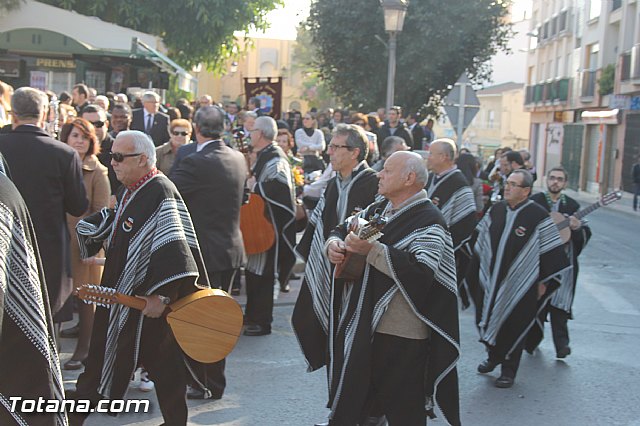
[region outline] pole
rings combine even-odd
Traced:
[[[389,31],[389,49],[388,72],[387,88],[386,103],[386,114],[388,114],[394,102],[394,87],[396,64],[396,49],[397,45],[396,40],[397,33],[394,31]]]
[[[458,153],[462,146],[464,125],[465,114],[466,94],[466,89],[467,83],[462,82],[464,83],[460,83],[460,96],[458,108],[457,136],[457,145]]]

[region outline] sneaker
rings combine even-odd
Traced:
[[[142,370],[141,374],[140,375],[140,384],[138,388],[140,391],[145,392],[149,392],[153,390],[154,390],[154,382],[149,379],[148,377],[148,373],[146,370]]]

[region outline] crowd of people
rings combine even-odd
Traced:
[[[123,399],[133,377],[139,377],[142,390],[155,390],[166,425],[185,425],[188,417],[186,399],[221,399],[226,388],[225,359],[205,365],[184,355],[163,316],[166,306],[202,288],[220,288],[235,296],[245,284],[244,336],[271,335],[274,301],[280,292],[288,292],[296,257],[306,263],[291,323],[311,372],[326,367],[329,416],[326,425],[418,425],[439,414],[447,424],[460,425],[457,366],[460,356],[458,309],[474,308],[480,339],[488,353],[476,369],[485,375],[502,366],[494,385],[503,389],[513,386],[523,350],[533,353],[540,343],[548,316],[558,359],[571,355],[568,328],[578,271],[578,256],[590,237],[590,229],[574,216],[580,205],[563,192],[569,175],[559,166],[545,174],[546,190],[533,195],[533,183],[538,177],[527,152],[500,147],[486,165],[449,139],[434,137],[433,122],[410,112],[405,121],[401,107],[367,113],[336,109],[287,112],[277,121],[261,112],[259,100],[252,98],[242,108],[234,101],[221,106],[206,94],[194,104],[182,99],[173,107],[161,104],[160,96],[151,90],[132,100],[123,94],[99,94],[83,84],[75,85],[70,93],[53,94],[26,87],[15,90],[0,81],[0,259],[4,265],[0,274],[0,424],[83,424],[89,413],[58,412],[47,415],[8,410],[5,400],[11,395],[88,400],[93,407],[102,399]],[[108,307],[78,303],[73,290],[86,283],[100,284],[146,301],[141,312],[118,304]],[[273,233],[273,242],[264,250],[249,249],[245,237],[263,231],[265,224],[241,228],[240,211],[254,207]],[[57,341],[66,337],[78,337],[72,357],[60,366]],[[548,212],[561,212],[569,218],[570,238],[564,242]],[[61,370],[83,370],[73,390],[63,388]],[[19,369],[21,357],[43,368]],[[77,325],[62,327],[78,311]]]

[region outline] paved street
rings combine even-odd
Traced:
[[[575,320],[570,322],[572,354],[564,361],[556,360],[552,342],[548,338],[532,357],[525,352],[516,384],[509,390],[496,389],[493,385],[497,372],[484,376],[476,373],[475,368],[484,357],[483,347],[478,343],[471,312],[467,311],[461,314],[461,330],[463,355],[459,365],[462,420],[465,425],[516,425],[520,426],[557,425],[640,425],[640,365],[637,352],[640,348],[640,256],[640,215],[623,209],[603,208],[589,216],[594,236],[582,256],[580,281],[575,306]],[[299,282],[295,282],[292,293],[282,296],[275,310],[274,334],[263,337],[242,337],[227,363],[228,386],[223,400],[211,402],[190,402],[190,425],[310,425],[326,416],[324,405],[326,396],[324,370],[309,375],[289,323]],[[151,414],[127,415],[116,418],[100,415],[91,416],[88,425],[156,425],[163,422],[156,404]],[[129,393],[130,398],[151,398],[155,405],[155,396],[134,390]],[[71,387],[74,375],[64,372]],[[71,341],[66,340],[64,349],[68,352]],[[65,352],[63,361],[71,355]],[[430,424],[444,424],[438,420]]]

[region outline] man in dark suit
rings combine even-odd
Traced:
[[[114,196],[121,185],[116,176],[111,163],[111,150],[114,139],[108,132],[109,123],[106,111],[101,107],[95,104],[90,104],[83,109],[82,118],[92,123],[95,129],[96,135],[100,145],[100,152],[97,156],[99,160],[108,170],[108,176],[111,188],[111,194]]]
[[[183,159],[192,154],[196,152],[199,143],[187,143],[180,147],[176,153],[176,157],[175,157],[173,165],[171,169],[170,176],[178,169]],[[195,131],[194,129],[194,134],[196,134]]]
[[[0,136],[0,151],[8,163],[13,181],[24,199],[32,217],[37,241],[43,264],[51,309],[55,323],[72,319],[56,315],[72,292],[72,288],[69,253],[69,234],[66,223],[66,213],[76,216],[82,215],[89,206],[84,185],[80,159],[75,150],[67,145],[53,139],[43,130],[46,114],[47,95],[36,89],[24,87],[15,91],[12,99],[13,131]]]
[[[413,150],[423,150],[424,146],[423,139],[425,139],[425,135],[424,130],[420,124],[418,115],[415,113],[410,113],[407,118],[408,129],[411,133],[414,144],[413,146]]]
[[[133,118],[130,129],[142,131],[151,137],[155,146],[159,146],[168,141],[170,137],[169,132],[169,115],[159,112],[160,99],[159,95],[152,91],[148,91],[143,94],[142,98],[143,108],[137,109],[133,111]]]
[[[85,84],[79,83],[74,86],[72,90],[72,103],[75,108],[78,115],[82,115],[81,114],[83,110],[89,103],[88,99],[89,95],[89,88]]]
[[[197,144],[193,144],[195,152],[183,158],[177,167],[173,168],[170,177],[183,197],[192,219],[212,287],[217,287],[229,291],[236,270],[242,266],[245,260],[245,255],[240,227],[240,208],[243,202],[244,189],[247,176],[247,166],[243,155],[225,145],[221,138],[224,128],[224,111],[216,106],[203,106],[196,112],[194,120]],[[213,364],[202,364],[202,368],[206,373],[208,388],[214,391],[212,398],[217,399],[221,398],[226,384],[224,374],[224,360]],[[193,385],[186,396],[193,399],[204,399],[204,392]]]

